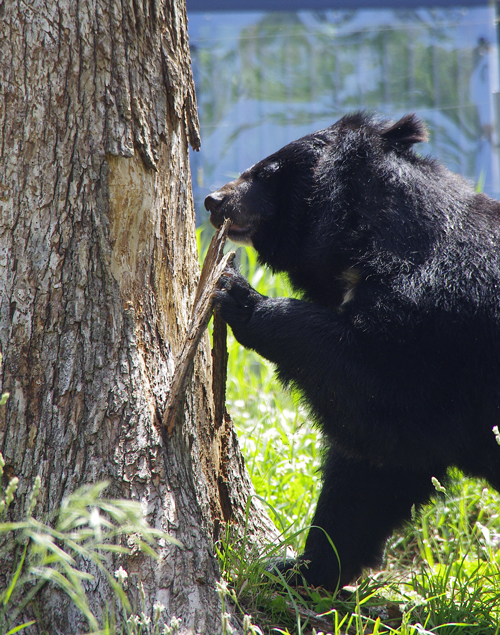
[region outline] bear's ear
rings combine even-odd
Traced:
[[[381,132],[381,137],[392,145],[396,145],[409,146],[415,143],[426,141],[428,140],[428,136],[426,127],[423,121],[414,114],[410,114],[405,116],[395,123]]]

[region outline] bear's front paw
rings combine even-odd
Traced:
[[[264,298],[252,288],[244,277],[231,267],[229,265],[225,270],[220,279],[214,292],[214,300],[216,308],[223,319],[232,327],[247,322],[252,316],[255,306]]]

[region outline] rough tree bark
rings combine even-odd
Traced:
[[[186,548],[164,545],[157,563],[139,553],[128,559],[127,570],[144,584],[148,611],[157,600],[166,605],[166,623],[174,615],[182,620],[181,632],[219,633],[220,607],[215,584],[219,574],[212,548],[222,522],[244,523],[245,502],[252,491],[230,421],[220,403],[214,405],[209,341],[202,339],[184,404],[171,439],[161,431],[161,420],[176,358],[183,342],[199,273],[188,159],[188,141],[196,149],[200,144],[183,0],[34,0],[28,3],[0,0],[0,269],[0,344],[3,355],[3,389],[12,395],[0,414],[0,446],[10,474],[19,476],[18,507],[37,474],[42,478],[41,510],[48,515],[66,495],[85,483],[108,479],[112,484],[106,495],[139,499],[149,522],[179,539]],[[68,634],[85,631],[86,625],[76,610],[53,588],[44,599],[39,627],[47,632]],[[107,596],[98,576],[88,587],[93,610],[104,608]],[[268,525],[259,507],[252,507],[250,531],[257,541]]]

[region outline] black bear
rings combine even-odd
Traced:
[[[500,205],[436,162],[415,153],[412,145],[426,139],[425,125],[413,114],[393,123],[360,113],[345,117],[332,126],[295,141],[248,169],[236,180],[207,197],[205,204],[216,227],[227,217],[232,221],[229,238],[254,246],[262,262],[276,271],[286,272],[303,299],[267,298],[257,293],[237,271],[227,270],[216,293],[216,306],[240,343],[275,363],[281,381],[294,384],[301,391],[325,437],[327,447],[323,470],[324,482],[313,521],[298,567],[308,583],[333,590],[357,578],[363,567],[376,565],[391,530],[411,515],[411,508],[427,501],[434,489],[430,478],[444,479],[448,466],[456,466],[468,474],[486,478],[493,487],[500,490],[500,449],[492,429],[500,424]]]

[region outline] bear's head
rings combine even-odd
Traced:
[[[427,138],[424,123],[414,115],[407,115],[395,123],[377,120],[374,116],[358,113],[343,118],[332,126],[296,140],[249,168],[238,178],[206,197],[205,202],[213,226],[219,227],[226,217],[232,221],[228,236],[234,241],[255,246],[261,261],[277,271],[286,271],[295,286],[311,294],[311,276],[318,276],[320,271],[326,271],[330,280],[357,265],[361,254],[373,246],[373,230],[394,221],[389,216],[399,215],[402,225],[395,233],[415,234],[414,221],[415,201],[408,202],[420,188],[414,181],[419,179],[418,170],[432,169],[433,162],[418,156],[412,150],[412,145]],[[411,207],[413,213],[405,215],[405,209]]]

